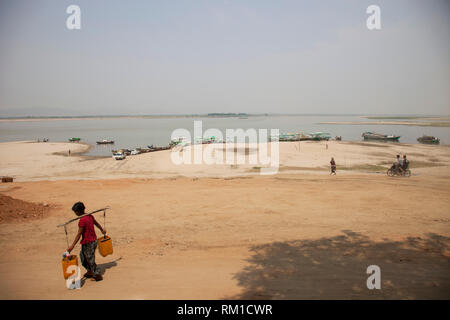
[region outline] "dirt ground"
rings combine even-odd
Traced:
[[[270,299],[397,299],[450,299],[450,167],[418,169],[411,178],[397,177],[390,178],[383,174],[350,174],[331,176],[320,174],[284,174],[235,178],[177,178],[155,179],[75,180],[17,182],[0,185],[0,194],[29,202],[49,204],[50,209],[37,218],[29,221],[7,221],[0,224],[0,299],[219,299],[223,298]],[[114,254],[104,258],[97,254],[97,262],[104,273],[104,282],[85,280],[80,290],[67,290],[62,274],[61,255],[67,247],[64,230],[55,226],[74,217],[70,209],[75,201],[83,201],[89,211],[109,205],[111,209],[107,213],[106,228],[114,243]],[[382,290],[368,290],[366,269],[370,264],[381,267]],[[77,226],[75,222],[69,226],[69,242],[73,241]],[[103,224],[103,214],[96,214],[97,220]],[[78,244],[73,253],[78,254]]]
[[[49,205],[45,203],[32,203],[13,198],[0,194],[0,223],[20,221],[24,222],[32,220],[46,217],[50,209]]]

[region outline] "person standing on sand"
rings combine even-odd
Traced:
[[[70,157],[71,153],[70,149],[69,148],[68,154]]]
[[[330,163],[331,167],[331,171],[330,175],[336,175],[336,164],[334,159],[332,156]]]
[[[87,271],[83,276],[87,278],[92,278],[96,281],[101,281],[103,278],[98,267],[95,262],[95,251],[97,247],[97,237],[95,231],[94,224],[105,236],[106,230],[102,228],[92,215],[88,215],[81,218],[80,219],[78,224],[79,228],[78,232],[72,245],[67,250],[70,254],[82,235],[80,257],[83,266]],[[73,205],[72,209],[78,217],[85,213],[85,207],[82,202],[78,202]]]

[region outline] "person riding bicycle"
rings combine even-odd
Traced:
[[[396,162],[394,162],[394,167],[395,171],[396,171],[400,174],[401,174],[403,170],[402,167],[402,160],[399,154],[398,156],[397,154],[396,158]]]
[[[405,171],[408,169],[409,163],[409,159],[408,161],[406,155],[403,155],[402,168],[403,171]]]

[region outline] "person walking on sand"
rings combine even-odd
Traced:
[[[79,229],[72,245],[67,250],[70,254],[82,236],[80,256],[82,265],[87,271],[83,276],[87,278],[92,278],[96,281],[101,281],[103,278],[98,267],[95,262],[95,251],[97,247],[97,238],[94,226],[96,226],[105,236],[106,230],[102,228],[92,215],[88,215],[81,218],[78,223]],[[72,209],[78,217],[85,213],[85,207],[82,202],[78,202],[73,205]]]
[[[332,156],[330,163],[331,167],[331,171],[330,175],[336,175],[336,164],[334,159]]]
[[[71,154],[71,150],[69,148],[68,153],[69,157]]]

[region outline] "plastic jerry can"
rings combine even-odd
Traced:
[[[109,236],[106,235],[102,237],[97,239],[98,244],[98,248],[100,253],[103,257],[105,257],[113,253],[112,240]]]
[[[68,273],[68,268],[73,265],[76,266],[78,266],[78,259],[76,255],[71,255],[62,259],[62,265],[64,278],[67,279],[72,275],[76,273],[76,270],[70,271],[70,273]]]

